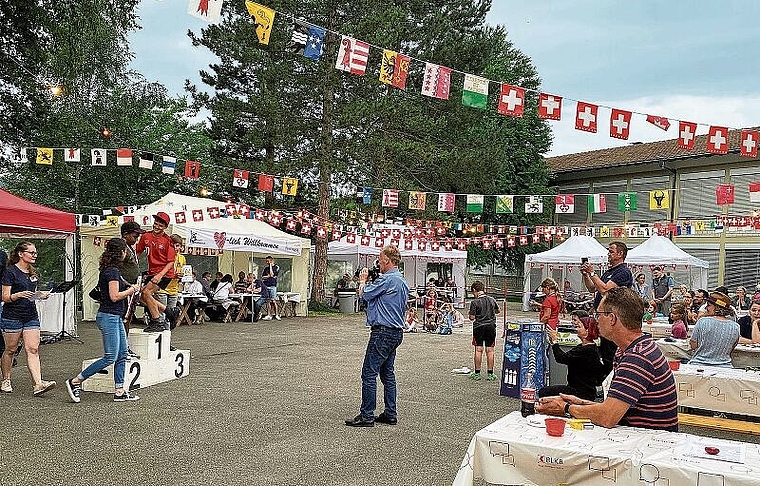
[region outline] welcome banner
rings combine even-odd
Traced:
[[[266,236],[260,236],[248,234],[231,233],[203,228],[188,228],[186,247],[210,248],[219,250],[248,251],[262,253],[282,255],[296,256],[301,254],[301,247],[295,242],[290,242]]]

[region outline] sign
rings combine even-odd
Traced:
[[[301,254],[300,243],[291,241],[284,241],[267,236],[221,232],[213,229],[201,228],[192,228],[188,230],[187,246],[223,250],[233,250],[296,256]]]

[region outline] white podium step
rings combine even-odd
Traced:
[[[165,331],[158,333],[146,333],[139,329],[131,329],[129,335],[129,342],[132,349],[141,358],[128,360],[125,367],[124,387],[130,390],[134,390],[188,376],[190,369],[190,350],[170,350],[171,332]],[[83,382],[83,391],[114,393],[113,370],[113,364]],[[83,361],[82,370],[86,368],[98,358]]]

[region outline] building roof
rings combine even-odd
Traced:
[[[707,134],[696,136],[693,150],[686,150],[679,147],[676,139],[646,143],[635,143],[625,146],[545,158],[551,173],[558,173],[632,165],[663,160],[671,160],[685,158],[691,158],[708,155],[714,155],[706,151]],[[738,152],[741,140],[741,130],[735,129],[728,132],[729,152]]]

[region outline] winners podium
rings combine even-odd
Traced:
[[[131,391],[157,384],[188,376],[190,363],[190,350],[170,350],[171,331],[146,333],[139,329],[130,329],[128,339],[131,348],[141,359],[128,359],[125,365],[124,387]],[[83,382],[83,390],[90,392],[114,393],[113,364]],[[83,360],[82,370],[98,359]]]

